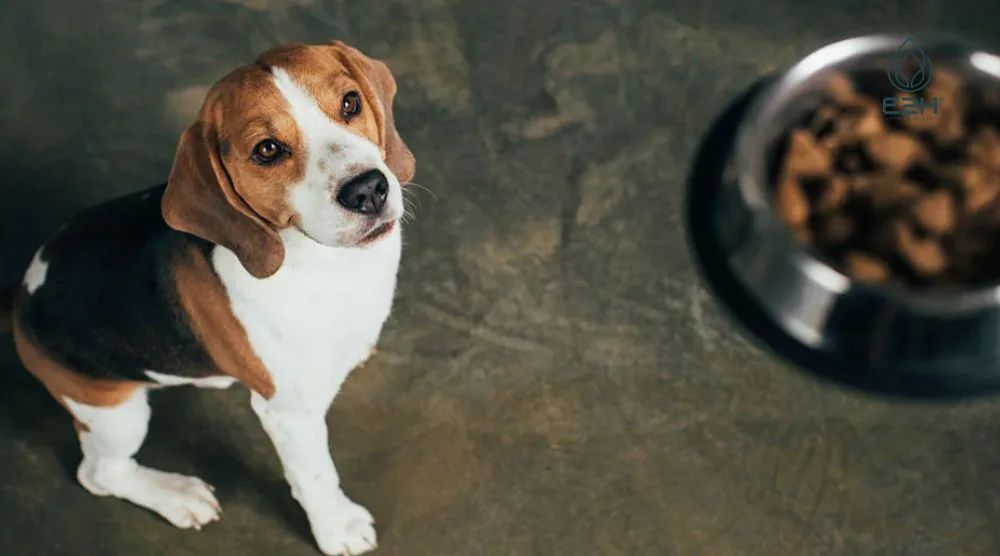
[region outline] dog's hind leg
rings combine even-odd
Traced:
[[[14,332],[16,349],[24,365],[73,416],[83,456],[76,475],[82,486],[95,495],[117,497],[153,511],[177,527],[196,529],[219,518],[220,510],[211,487],[198,478],[159,471],[138,464],[135,457],[146,437],[151,410],[148,401],[149,386],[139,382],[96,380],[78,375],[49,357],[22,333],[15,317]]]
[[[219,518],[220,509],[210,486],[198,478],[160,471],[139,465],[134,458],[146,436],[150,413],[146,388],[138,388],[120,405],[109,407],[99,407],[80,404],[68,399],[64,401],[76,420],[83,457],[76,476],[85,489],[98,496],[114,496],[154,511],[177,527],[198,529]]]

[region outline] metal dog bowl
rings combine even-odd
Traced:
[[[770,176],[775,145],[807,111],[814,109],[830,70],[885,68],[906,36],[876,35],[843,40],[825,47],[804,58],[781,76],[763,81],[748,92],[717,121],[703,141],[689,177],[687,207],[688,238],[704,281],[733,318],[769,349],[801,369],[841,384],[883,395],[928,399],[955,399],[1000,392],[1000,284],[963,290],[923,292],[856,282],[815,257],[795,239],[773,209]],[[945,66],[967,78],[1000,82],[1000,58],[952,38],[914,40],[937,69]]]

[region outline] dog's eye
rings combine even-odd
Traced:
[[[252,157],[257,162],[261,164],[269,164],[276,161],[283,151],[282,146],[272,139],[265,139],[257,144],[254,148]]]
[[[352,91],[345,95],[342,100],[342,116],[346,122],[361,113],[362,104],[360,95],[356,92]]]

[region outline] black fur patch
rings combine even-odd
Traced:
[[[160,205],[165,186],[159,186],[99,205],[76,216],[60,234],[44,246],[41,259],[49,264],[45,283],[22,303],[19,319],[27,336],[56,360],[81,375],[99,379],[150,381],[143,371],[150,370],[175,376],[196,377],[217,373],[214,364],[194,334],[176,298],[176,288],[169,265],[173,254],[194,244],[208,255],[214,246],[193,236],[169,229],[161,216]]]

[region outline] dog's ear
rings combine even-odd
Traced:
[[[379,128],[386,164],[402,184],[409,182],[415,174],[416,164],[414,154],[403,141],[395,126],[393,111],[393,103],[397,88],[394,77],[386,64],[365,55],[355,48],[340,41],[332,41],[329,45],[337,50],[342,61],[352,75],[361,85],[367,98],[374,100],[376,108],[379,112]]]
[[[184,131],[180,140],[161,205],[163,219],[173,229],[191,234],[234,251],[246,271],[256,278],[265,278],[277,272],[284,259],[284,246],[277,234],[238,194],[222,162],[218,135],[203,123],[199,122]]]

